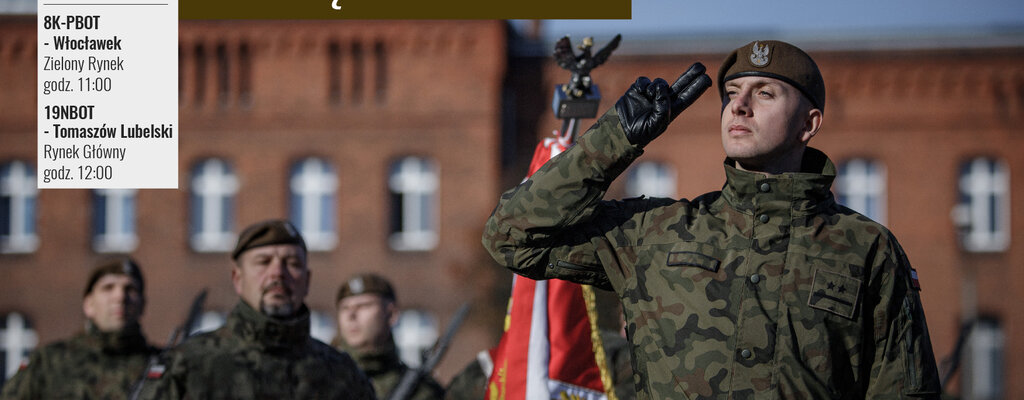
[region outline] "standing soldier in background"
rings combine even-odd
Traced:
[[[141,332],[139,321],[145,306],[144,281],[138,265],[128,256],[104,260],[95,266],[86,284],[82,307],[87,320],[85,331],[68,340],[50,344],[33,352],[27,364],[6,384],[0,397],[5,400],[14,399],[127,399],[134,384],[142,374],[150,357],[158,350],[149,345]]]
[[[374,387],[381,399],[387,399],[409,369],[399,358],[391,328],[397,322],[398,312],[395,293],[391,284],[382,276],[367,273],[353,276],[338,289],[337,301],[338,335],[332,344],[336,347],[353,355],[358,365],[371,379]],[[442,399],[445,391],[431,376],[423,376],[413,393],[411,400],[429,400]]]
[[[292,224],[281,220],[268,220],[251,225],[242,232],[232,255],[235,265],[231,272],[233,285],[240,299],[222,327],[213,332],[197,335],[171,351],[165,364],[153,369],[149,374],[160,381],[149,382],[142,395],[146,398],[171,399],[375,399],[373,388],[349,356],[338,351],[310,336],[310,313],[304,302],[309,286],[311,273],[307,266],[307,252],[304,240]],[[155,377],[162,371],[162,377]]]
[[[638,198],[615,201],[602,200],[609,186],[673,120],[712,84],[702,65],[695,64],[672,85],[661,79],[639,78],[604,116],[571,148],[553,159],[526,181],[502,195],[484,230],[483,245],[500,264],[533,279],[558,278],[614,290],[623,303],[640,399],[693,398],[792,398],[839,399],[939,397],[939,380],[919,294],[918,280],[896,238],[883,226],[837,203],[829,190],[837,169],[824,153],[807,146],[822,125],[826,86],[816,64],[806,53],[789,43],[757,40],[733,51],[718,70],[718,93],[721,99],[720,134],[725,154],[725,187],[694,199]]]

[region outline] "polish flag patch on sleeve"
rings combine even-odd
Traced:
[[[919,280],[917,271],[912,266],[910,269],[911,286],[916,290],[919,291],[921,290],[921,286]]]
[[[166,369],[164,365],[160,364],[157,364],[150,367],[147,372],[147,379],[157,379],[161,378]]]

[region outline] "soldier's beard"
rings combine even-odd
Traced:
[[[285,318],[293,316],[295,312],[295,307],[291,303],[271,304],[267,304],[265,301],[261,300],[260,309],[267,316],[275,318]]]
[[[263,294],[260,299],[260,309],[262,313],[270,317],[279,318],[285,318],[293,316],[296,311],[296,306],[291,301],[291,291],[279,281],[275,281],[263,289]],[[283,302],[272,304],[268,304],[266,301],[268,292],[269,290],[279,287],[283,289],[285,293],[283,295],[285,298]]]

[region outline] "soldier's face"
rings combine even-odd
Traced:
[[[376,294],[361,294],[343,298],[338,304],[338,326],[341,337],[348,345],[357,350],[363,351],[372,350],[382,345],[384,341],[388,338],[387,333],[397,317],[396,308],[393,302],[385,299],[381,296]]]
[[[91,292],[83,300],[83,312],[96,328],[104,332],[114,332],[122,330],[127,324],[137,322],[143,311],[144,300],[135,281],[127,275],[117,274],[106,274],[96,281]]]
[[[240,254],[236,267],[232,269],[232,280],[236,291],[243,300],[252,307],[271,317],[289,317],[299,310],[308,291],[310,274],[306,264],[305,254],[302,248],[296,245],[283,244],[263,246],[250,249]]]
[[[738,162],[742,168],[756,171],[771,172],[777,165],[791,165],[795,162],[798,167],[807,142],[815,135],[821,122],[822,113],[813,107],[797,88],[778,79],[755,76],[735,78],[725,82],[726,102],[723,106],[721,121],[722,142],[727,156]]]

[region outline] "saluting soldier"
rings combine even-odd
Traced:
[[[374,387],[381,399],[388,399],[409,369],[399,358],[391,328],[397,322],[398,314],[395,292],[391,283],[381,276],[370,273],[354,275],[340,287],[337,294],[337,313],[338,335],[332,344],[339,349],[352,355],[359,366],[371,379]],[[441,400],[444,396],[444,390],[429,374],[425,374],[417,384],[409,400]]]
[[[268,220],[251,225],[242,232],[231,255],[235,263],[231,273],[232,282],[240,300],[228,316],[225,325],[215,331],[195,336],[171,351],[161,377],[145,392],[145,397],[161,399],[375,399],[374,391],[368,380],[349,356],[310,336],[310,313],[304,302],[309,286],[311,273],[307,265],[307,252],[304,240],[292,224],[282,220]]]
[[[638,398],[790,398],[837,399],[937,397],[940,386],[915,274],[895,237],[883,226],[837,203],[829,189],[837,170],[825,153],[807,146],[823,124],[826,88],[816,63],[804,51],[788,43],[762,39],[730,52],[717,74],[726,179],[723,189],[692,199],[638,198],[615,201],[602,199],[610,183],[688,106],[712,84],[702,65],[696,63],[674,83],[640,77],[571,149],[552,159],[528,180],[503,194],[485,229],[482,243],[499,263],[533,279],[560,278],[614,290],[622,301],[633,352]]]
[[[140,330],[139,321],[145,306],[144,281],[138,264],[126,255],[100,261],[92,270],[85,286],[82,309],[87,319],[85,331],[67,340],[54,343],[34,351],[25,365],[5,384],[0,399],[126,399],[146,368],[149,357],[158,351],[150,346]]]

